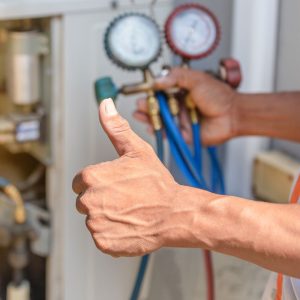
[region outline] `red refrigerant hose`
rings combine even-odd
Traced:
[[[204,260],[206,275],[206,288],[207,300],[213,300],[215,299],[214,284],[214,278],[213,265],[212,261],[211,252],[207,250],[203,250]]]

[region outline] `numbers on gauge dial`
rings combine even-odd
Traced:
[[[183,10],[176,15],[171,22],[169,30],[172,41],[177,51],[181,52],[187,55],[194,56],[200,55],[209,51],[213,48],[218,38],[218,29],[215,20],[209,14],[202,10],[193,8],[188,8]]]
[[[142,15],[130,15],[120,18],[111,28],[108,37],[108,45],[113,57],[124,65],[130,67],[141,67],[146,66],[154,60],[155,60],[160,51],[160,32],[156,24],[150,19]]]

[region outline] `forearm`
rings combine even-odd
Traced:
[[[237,94],[236,101],[236,121],[235,128],[237,136],[252,135],[256,135],[267,136],[291,140],[292,141],[300,141],[300,120],[299,116],[300,108],[300,92],[287,92],[289,93],[265,94]]]
[[[181,195],[182,201],[190,208],[181,210],[180,206],[175,209],[175,213],[170,218],[171,224],[175,225],[172,229],[176,234],[167,235],[166,241],[167,246],[192,247],[196,247],[208,249],[238,257],[274,271],[300,278],[300,205],[286,205],[272,204],[246,200],[239,198],[227,196],[221,196],[190,188],[184,187]]]

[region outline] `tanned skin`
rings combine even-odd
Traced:
[[[86,215],[86,224],[98,248],[102,251],[115,257],[124,256],[140,256],[154,251],[162,247],[183,247],[207,249],[238,257],[273,271],[300,278],[300,204],[274,204],[258,202],[230,196],[219,195],[178,184],[169,172],[158,159],[151,146],[136,135],[125,120],[117,113],[112,100],[106,100],[100,104],[99,113],[101,124],[114,146],[120,157],[116,160],[89,166],[76,175],[73,182],[73,191],[78,194],[76,205],[79,212]],[[177,86],[189,90],[202,116],[202,142],[207,145],[219,144],[237,136],[256,135],[275,137],[300,142],[300,92],[271,94],[242,94],[236,92],[226,85],[201,72],[177,68],[172,70],[169,76],[156,81],[157,90]],[[182,110],[180,117],[182,133],[188,142],[192,139],[186,111]],[[145,101],[140,99],[134,116],[139,120],[149,124]]]

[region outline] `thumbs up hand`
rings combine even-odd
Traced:
[[[128,123],[118,113],[111,98],[101,102],[99,113],[101,125],[110,139],[120,157],[116,160],[89,166],[76,175],[73,181],[73,190],[78,195],[76,203],[77,209],[80,213],[87,215],[86,224],[97,246],[102,252],[115,256],[140,256],[154,251],[166,245],[165,233],[169,227],[167,221],[173,212],[180,187],[157,157],[151,146],[144,141],[133,132]]]

